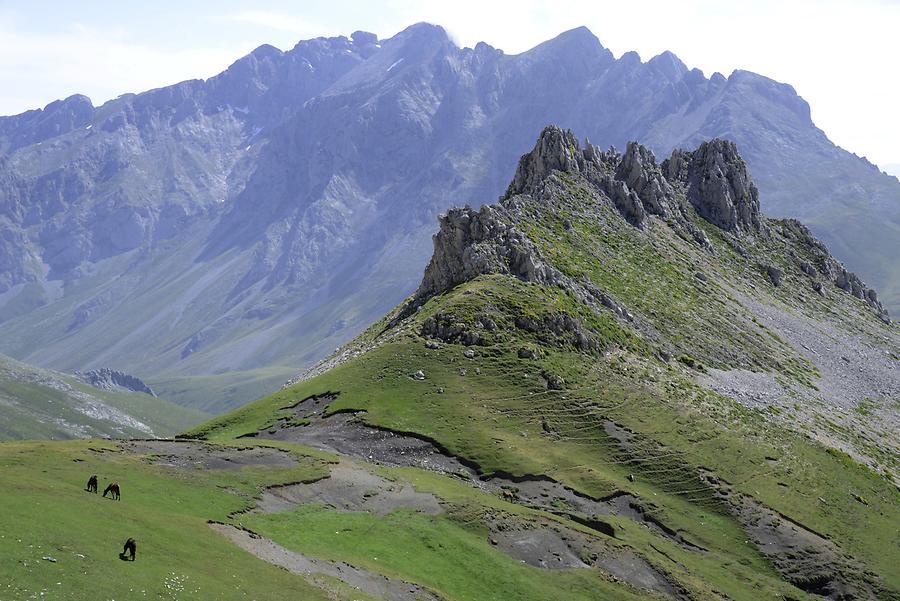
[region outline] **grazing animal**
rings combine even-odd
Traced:
[[[109,493],[112,500],[120,500],[120,489],[117,483],[113,482],[108,485],[105,490],[103,494],[104,499]]]
[[[136,542],[134,538],[128,538],[124,545],[123,551],[120,555],[121,559],[125,560],[130,557],[130,561],[135,561],[136,551]]]
[[[86,487],[87,492],[91,492],[96,493],[98,492],[98,479],[96,475],[92,475],[89,479],[87,483],[87,489]]]

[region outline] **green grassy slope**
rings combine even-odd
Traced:
[[[185,408],[165,400],[140,393],[101,390],[85,384],[76,377],[34,367],[0,355],[0,440],[62,438],[97,436],[127,437],[170,436],[207,418],[204,412]]]
[[[222,491],[224,485],[240,491],[255,491],[255,485],[265,477],[274,482],[309,477],[322,469],[310,460],[293,468],[262,472],[247,470],[236,473],[195,471],[175,475],[161,468],[147,465],[135,456],[123,456],[108,444],[84,441],[52,443],[7,443],[0,446],[0,501],[4,508],[0,521],[0,598],[7,600],[45,598],[70,599],[329,599],[325,594],[293,576],[228,545],[206,525],[208,519],[226,520],[229,512],[241,509],[247,503],[241,497]],[[122,501],[115,502],[81,490],[90,473],[100,474],[101,480],[116,479],[123,485]],[[118,555],[126,538],[138,539],[138,555],[135,563],[119,561]]]
[[[427,349],[415,333],[423,320],[441,310],[468,317],[507,306],[523,312],[551,313],[568,302],[555,291],[502,276],[487,276],[430,301],[405,328],[408,332],[318,377],[260,400],[189,433],[224,442],[266,427],[284,413],[279,410],[313,394],[341,391],[331,410],[364,409],[366,423],[432,437],[452,453],[478,465],[482,471],[549,476],[597,499],[624,490],[652,500],[655,513],[711,553],[701,557],[668,547],[688,569],[733,599],[761,599],[759,589],[779,591],[779,584],[766,562],[745,543],[746,534],[723,510],[710,489],[697,479],[701,468],[711,470],[742,492],[835,541],[885,579],[893,589],[900,589],[895,532],[900,495],[895,487],[877,474],[801,436],[766,421],[764,415],[744,409],[691,383],[687,369],[646,359],[640,353],[622,349],[599,356],[586,356],[564,346],[550,347],[526,333],[505,330],[495,343],[477,349],[476,359],[465,359],[461,345],[448,345],[438,350]],[[344,543],[327,537],[311,541],[277,516],[251,522],[252,528],[303,551],[331,546],[331,553],[340,557]],[[640,441],[632,453],[623,453],[604,431],[603,419],[628,427]],[[651,557],[665,543],[625,525],[626,541]],[[550,392],[538,375],[549,371],[566,379],[566,391]],[[543,347],[544,356],[537,361],[517,358],[519,347]],[[306,512],[297,517],[306,529],[327,517]],[[428,378],[418,382],[409,376],[421,368]]]

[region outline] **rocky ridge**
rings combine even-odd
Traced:
[[[125,389],[134,392],[138,392],[150,395],[156,397],[156,393],[146,384],[141,379],[114,369],[104,367],[104,368],[95,369],[81,372],[75,372],[76,376],[86,383],[96,388],[107,390]]]
[[[602,152],[588,142],[583,150],[572,132],[553,125],[544,128],[533,150],[521,158],[515,177],[498,205],[484,205],[478,211],[469,207],[452,209],[439,218],[440,230],[433,238],[434,253],[416,293],[416,304],[482,274],[509,274],[526,281],[554,285],[567,283],[567,278],[545,260],[533,242],[518,227],[529,219],[519,211],[519,194],[539,199],[544,194],[552,195],[553,175],[579,175],[592,184],[631,225],[641,228],[652,215],[666,220],[678,233],[688,233],[698,245],[709,249],[709,242],[702,230],[691,220],[689,206],[702,218],[721,229],[741,253],[747,253],[740,241],[757,236],[767,236],[767,224],[760,210],[759,193],[733,141],[717,139],[702,143],[695,152],[677,150],[658,167],[653,152],[636,142],[630,142],[623,156],[613,149]],[[885,320],[889,319],[875,292],[827,252],[827,248],[796,220],[789,220],[783,228],[795,242],[814,256],[814,261],[794,259],[806,275],[823,277],[835,287],[865,301]],[[776,267],[763,266],[776,286],[781,275]],[[581,287],[569,282],[568,288]]]

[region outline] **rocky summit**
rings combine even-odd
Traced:
[[[587,184],[592,193],[600,195],[633,227],[644,228],[650,215],[658,216],[681,235],[690,235],[697,246],[715,252],[703,230],[695,224],[694,214],[722,230],[722,234],[740,254],[750,256],[745,245],[780,237],[801,255],[813,259],[796,261],[794,267],[811,278],[818,278],[868,303],[885,322],[890,323],[888,313],[878,300],[876,291],[866,286],[856,275],[848,271],[797,221],[785,221],[776,235],[760,212],[759,193],[735,144],[718,138],[701,144],[695,151],[677,150],[658,167],[653,152],[636,142],[629,142],[624,156],[613,150],[602,152],[588,142],[583,150],[572,132],[551,125],[544,130],[533,150],[521,158],[516,174],[499,205],[485,205],[480,209],[453,209],[440,218],[440,232],[434,236],[434,253],[416,295],[418,302],[482,274],[500,273],[543,284],[560,284],[567,277],[546,262],[536,246],[516,224],[527,224],[529,216],[521,213],[520,195],[539,199],[558,195],[558,179],[549,180],[551,175],[568,174]],[[776,285],[780,284],[781,270],[767,265],[762,267]],[[823,289],[816,279],[811,285],[817,292]]]
[[[897,263],[900,183],[862,159],[833,145],[811,120],[808,104],[789,86],[747,71],[710,75],[688,67],[670,52],[646,60],[631,51],[617,58],[586,28],[573,29],[522,54],[509,55],[485,43],[460,49],[439,26],[420,23],[384,40],[370,34],[305,40],[285,51],[264,44],[216,76],[120,97],[98,106],[79,94],[0,121],[0,350],[23,361],[68,372],[113,366],[143,376],[160,394],[219,411],[278,385],[299,366],[313,364],[415,291],[429,254],[434,218],[456,204],[489,202],[505,194],[520,155],[533,145],[532,134],[551,122],[573,129],[605,150],[614,145],[622,154],[587,146],[577,155],[552,147],[534,149],[534,165],[511,183],[510,194],[526,189],[552,169],[590,171],[629,223],[644,228],[649,216],[675,220],[689,237],[703,237],[683,215],[691,210],[734,234],[762,229],[757,203],[771,216],[801,218],[848,268],[879,289],[885,307],[900,307]],[[687,205],[673,202],[676,185],[686,192]],[[758,192],[745,175],[750,167]]]

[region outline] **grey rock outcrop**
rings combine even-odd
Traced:
[[[532,151],[524,155],[520,159],[516,173],[504,196],[509,197],[532,190],[555,171],[567,173],[579,173],[585,166],[586,152],[581,151],[578,141],[570,130],[563,130],[553,124],[544,129]]]
[[[424,322],[420,332],[422,336],[428,338],[428,342],[434,343],[438,340],[449,343],[458,343],[468,346],[486,344],[482,334],[476,330],[468,327],[466,323],[454,314],[439,312],[433,316],[429,316]]]
[[[440,230],[433,238],[434,253],[415,296],[425,298],[447,290],[459,284],[484,274],[510,274],[523,280],[551,284],[559,281],[561,276],[557,270],[543,261],[537,248],[525,234],[510,223],[502,207],[486,205],[477,211],[468,207],[453,209],[440,218]]]
[[[75,375],[84,382],[96,388],[107,390],[125,389],[130,391],[143,393],[155,397],[157,396],[155,392],[139,378],[119,371],[108,368],[101,368],[82,372],[75,372]]]
[[[854,273],[847,270],[845,266],[833,256],[822,242],[815,237],[805,225],[796,220],[790,219],[780,222],[782,233],[797,242],[799,247],[805,250],[806,258],[799,258],[797,266],[802,272],[811,278],[820,277],[838,288],[864,301],[877,311],[884,320],[888,321],[888,311],[879,300],[876,291],[871,288]],[[823,289],[818,281],[814,281],[813,288],[816,292],[823,293]]]
[[[540,185],[555,172],[581,175],[607,196],[621,216],[632,225],[643,228],[649,215],[655,215],[669,222],[686,239],[692,240],[709,251],[712,247],[704,232],[689,220],[675,187],[663,173],[663,168],[657,164],[654,154],[646,147],[636,142],[629,142],[624,155],[620,155],[614,148],[602,152],[588,141],[583,150],[573,132],[551,125],[544,128],[533,150],[520,158],[516,174],[502,200],[507,200],[518,194],[538,194]],[[683,182],[677,176],[673,181],[683,188]],[[685,167],[685,180],[690,173]]]
[[[625,152],[616,170],[616,179],[622,181],[627,187],[635,192],[646,212],[666,218],[674,217],[678,211],[678,206],[674,189],[664,176],[656,161],[654,154],[646,147],[636,142],[629,142]]]
[[[717,138],[701,144],[698,149],[692,152],[677,150],[663,163],[662,170],[669,181],[679,181],[684,185],[687,198],[701,216],[724,230],[732,232],[759,232],[762,227],[758,189],[752,181],[746,164],[739,154],[734,142]]]

